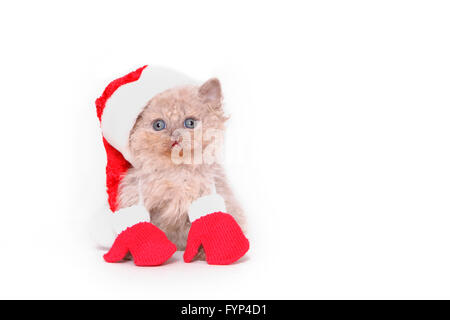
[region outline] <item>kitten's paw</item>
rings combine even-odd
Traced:
[[[193,260],[196,261],[205,261],[206,259],[206,254],[204,249],[201,245],[196,255]]]

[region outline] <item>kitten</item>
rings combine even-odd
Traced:
[[[212,130],[223,132],[226,119],[222,105],[222,93],[220,83],[216,78],[207,81],[201,86],[186,86],[167,90],[153,97],[139,116],[130,135],[130,150],[134,160],[134,166],[123,179],[119,187],[119,208],[128,207],[138,203],[139,195],[138,186],[140,182],[143,202],[151,217],[151,222],[164,231],[169,239],[176,244],[178,250],[184,250],[190,226],[188,211],[190,204],[198,198],[211,193],[211,186],[214,185],[218,194],[224,198],[228,214],[232,215],[244,231],[245,229],[245,218],[240,205],[236,200],[228,183],[222,166],[216,161],[209,161],[196,162],[193,147],[196,141],[201,144],[201,150],[208,150],[212,143],[220,143],[219,139],[208,139],[208,133]],[[192,159],[187,163],[180,163],[174,160],[173,154]],[[199,132],[201,139],[195,137]]]

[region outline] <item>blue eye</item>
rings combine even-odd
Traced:
[[[155,120],[153,123],[153,129],[156,131],[160,131],[166,128],[166,125],[164,121],[160,119],[159,120]]]
[[[185,128],[191,129],[195,128],[196,124],[196,120],[192,118],[187,118],[186,120],[185,118],[184,124]]]

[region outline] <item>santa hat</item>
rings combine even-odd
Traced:
[[[107,165],[106,169],[108,201],[111,211],[116,211],[118,204],[117,200],[118,192],[118,187],[121,180],[133,163],[129,147],[129,136],[137,118],[151,98],[157,94],[171,88],[187,85],[197,84],[197,82],[183,74],[170,69],[159,67],[150,67],[144,66],[124,76],[113,81],[107,86],[102,95],[96,101],[97,115],[100,121],[102,130],[103,140],[107,156]]]

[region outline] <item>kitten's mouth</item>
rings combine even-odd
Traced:
[[[172,148],[180,143],[177,142],[179,141],[175,141],[171,146],[171,148]]]

